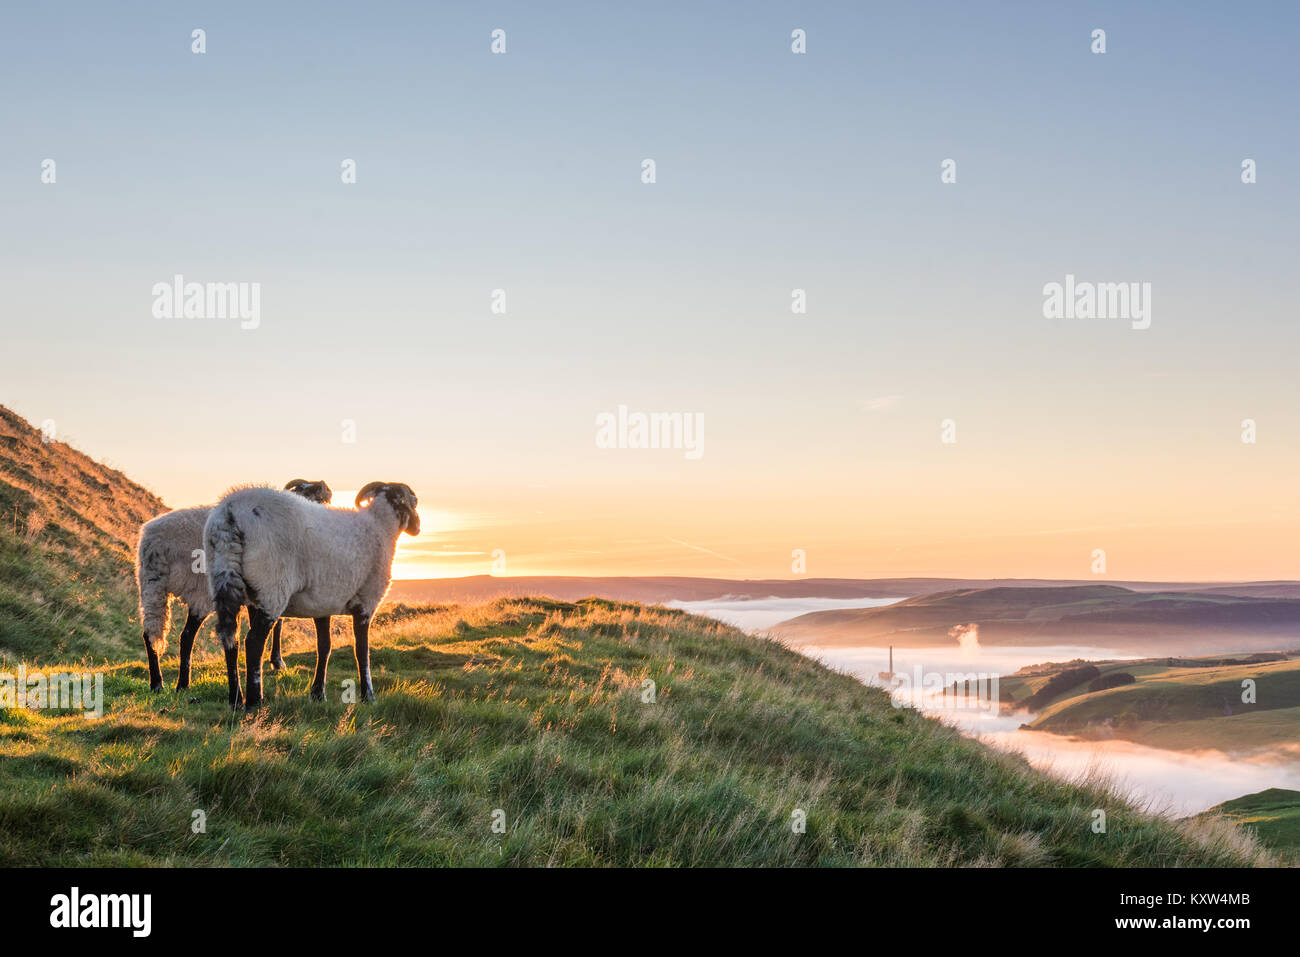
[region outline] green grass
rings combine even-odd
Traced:
[[[253,716],[229,714],[223,670],[214,656],[200,660],[189,693],[148,693],[143,662],[103,666],[108,711],[101,720],[25,710],[0,711],[0,865],[913,865],[1233,866],[1271,862],[1252,835],[1218,819],[1178,823],[1135,806],[1101,780],[1064,784],[912,710],[896,710],[886,695],[771,642],[680,612],[593,599],[575,604],[524,598],[476,607],[394,608],[375,625],[372,657],[378,703],[353,707],[340,701],[339,681],[354,674],[350,647],[339,647],[333,663],[328,704],[307,700],[314,653],[300,628],[289,637],[289,671],[265,678],[268,704]],[[1106,833],[1092,833],[1095,808],[1107,812]],[[206,833],[193,833],[194,811],[206,814]],[[804,834],[791,827],[796,811],[807,815]],[[646,680],[655,682],[655,700],[643,701]],[[491,829],[498,808],[505,833]]]
[[[1115,736],[1150,746],[1169,750],[1196,751],[1210,749],[1230,753],[1245,754],[1268,751],[1293,753],[1300,735],[1300,707],[1263,710],[1253,713],[1180,721],[1137,722],[1119,728]]]
[[[131,555],[123,549],[108,549],[55,536],[56,528],[48,527],[38,536],[26,535],[0,520],[0,667],[10,667],[21,659],[29,663],[110,662],[143,656],[137,589]],[[186,615],[173,613],[168,645],[176,649]],[[214,618],[209,619],[199,636],[200,643],[212,632]],[[16,491],[0,483],[0,493]]]
[[[0,520],[0,660],[56,661],[87,657],[102,661],[124,656],[133,639],[143,652],[137,618],[137,598],[129,555],[53,541],[49,529],[31,537]],[[0,484],[0,492],[15,491]]]
[[[1281,851],[1293,862],[1300,862],[1300,791],[1274,788],[1230,800],[1213,808],[1206,814],[1220,814],[1249,828],[1256,833],[1263,844]]]

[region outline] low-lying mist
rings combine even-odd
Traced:
[[[1035,767],[1070,780],[1099,774],[1115,781],[1119,787],[1155,810],[1180,815],[1193,814],[1230,799],[1271,787],[1300,789],[1300,748],[1283,746],[1242,755],[1212,749],[1172,751],[1121,740],[1092,741],[1019,728],[1035,718],[1029,713],[1002,714],[946,708],[936,695],[927,695],[919,709],[959,727],[962,731],[1000,749],[1020,753]],[[1084,646],[980,648],[972,654],[969,638],[963,646],[895,650],[894,671],[906,673],[918,665],[926,672],[969,674],[973,672],[1006,675],[1028,665],[1048,662],[1132,658],[1109,649]],[[805,648],[800,650],[869,684],[883,685],[877,674],[888,668],[888,648]]]
[[[1241,795],[1272,787],[1300,789],[1300,749],[1285,746],[1243,755],[1216,750],[1172,751],[1121,740],[1094,741],[1019,729],[1035,717],[1025,712],[1007,715],[974,709],[957,711],[944,707],[942,700],[929,695],[920,700],[920,708],[997,748],[1022,754],[1031,764],[1049,773],[1071,779],[1101,774],[1153,809],[1177,815],[1192,814]],[[952,629],[952,645],[934,648],[896,648],[892,667],[896,673],[911,675],[918,666],[925,673],[1008,675],[1028,665],[1076,660],[1126,660],[1144,656],[1091,645],[982,646],[976,626],[966,625]],[[750,632],[763,632],[790,618],[813,611],[885,606],[898,599],[769,598],[670,603],[672,607],[712,617]],[[869,684],[884,685],[878,674],[890,668],[888,647],[804,647],[799,650]]]

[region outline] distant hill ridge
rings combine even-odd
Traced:
[[[679,576],[476,576],[395,581],[389,598],[407,602],[481,602],[501,597],[546,596],[568,601],[595,596],[646,603],[773,598],[903,598],[944,593],[1006,588],[1043,590],[1076,587],[1107,589],[1118,588],[1144,593],[1166,591],[1191,591],[1205,595],[1300,598],[1300,581],[1182,583],[1119,581],[1100,585],[1093,582],[1029,579],[880,578],[876,579],[818,578],[741,580]]]
[[[958,625],[977,624],[981,645],[1102,645],[1128,651],[1187,654],[1195,652],[1259,651],[1294,647],[1300,639],[1300,599],[1241,596],[1218,591],[1140,591],[1112,584],[1035,587],[966,588],[915,596],[885,607],[820,611],[795,617],[778,625],[774,631],[795,644],[879,645],[893,644],[905,647],[943,646],[954,641],[947,633]]]

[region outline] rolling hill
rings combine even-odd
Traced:
[[[1250,661],[1181,661],[1161,659],[1092,663],[1103,674],[1130,674],[1134,682],[1091,692],[1087,683],[1077,684],[1043,702],[1021,697],[1051,678],[1047,669],[1028,679],[1013,674],[1000,683],[1004,701],[1011,697],[1035,710],[1029,729],[1096,739],[1117,738],[1174,750],[1214,749],[1232,753],[1291,746],[1300,750],[1300,656],[1262,656]],[[1243,701],[1243,681],[1253,682],[1254,701]]]
[[[948,632],[958,625],[978,624],[980,645],[1093,645],[1128,653],[1219,653],[1282,649],[1300,644],[1300,600],[1174,591],[1148,592],[1107,584],[1042,587],[1003,587],[955,590],[917,596],[885,607],[823,611],[802,615],[777,625],[773,632],[795,645],[897,645],[903,647],[936,647],[954,643]]]

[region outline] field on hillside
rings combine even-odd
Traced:
[[[189,693],[148,692],[143,662],[105,666],[107,711],[101,720],[12,708],[0,714],[0,865],[52,864],[131,865],[1036,865],[1163,866],[1242,865],[1269,861],[1251,836],[1221,821],[1177,822],[1144,814],[1101,783],[1065,785],[912,710],[895,710],[886,695],[771,642],[685,613],[598,600],[576,603],[504,599],[483,607],[392,608],[372,631],[376,705],[340,703],[340,680],[355,674],[349,647],[339,648],[331,670],[329,703],[312,703],[306,695],[314,656],[295,638],[287,672],[267,679],[268,705],[251,716],[227,711],[224,672],[213,656],[200,661]],[[1106,833],[1092,832],[1096,808],[1107,814]]]
[[[1177,660],[1173,665],[1155,661],[1094,663],[1103,676],[1132,674],[1133,683],[1091,692],[1086,681],[1064,690],[1040,708],[1029,726],[1035,730],[1094,738],[1117,738],[1175,750],[1214,749],[1241,752],[1267,747],[1300,745],[1300,658],[1289,657],[1282,660],[1210,665]],[[1047,685],[1051,671],[1030,677],[1002,679],[1002,695],[1020,700]],[[1254,682],[1254,702],[1243,702],[1243,681]]]

